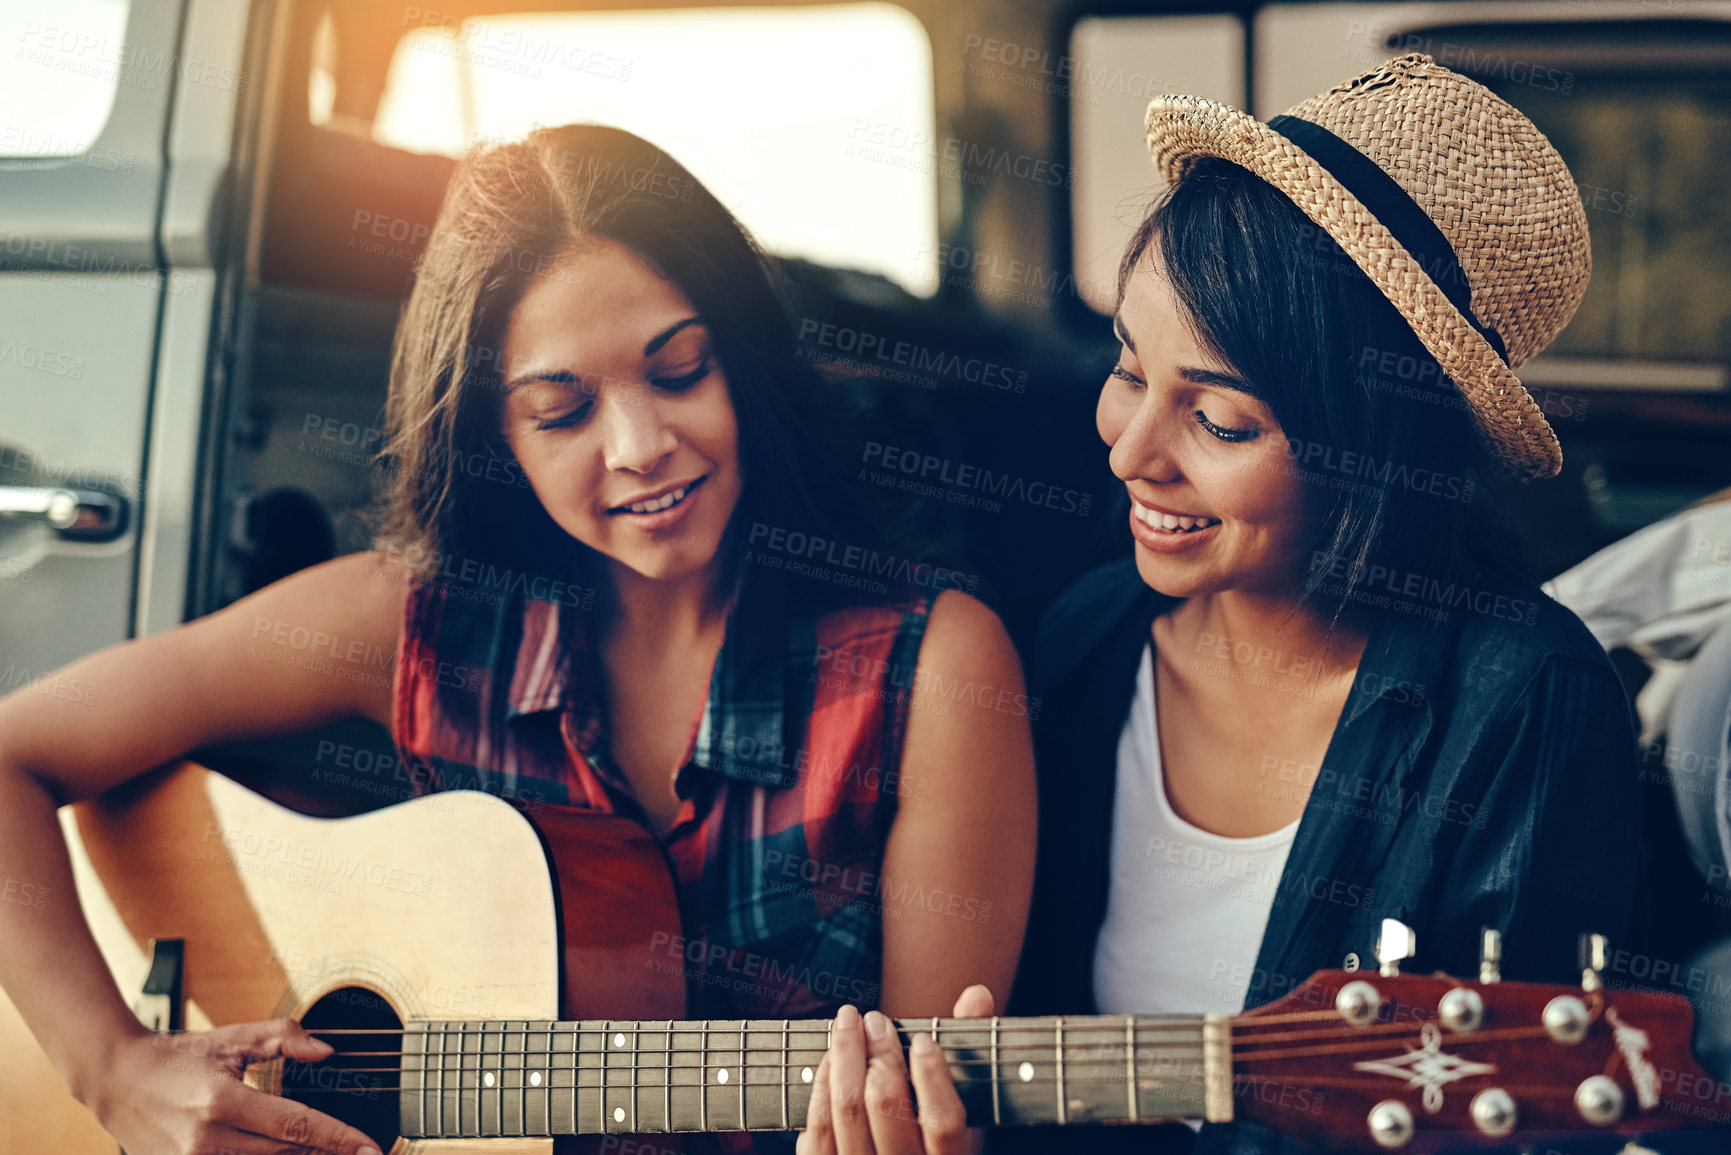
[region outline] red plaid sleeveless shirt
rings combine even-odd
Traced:
[[[845,1002],[868,1008],[879,1003],[883,920],[897,913],[883,893],[882,852],[899,800],[913,789],[899,774],[913,676],[932,596],[912,591],[895,603],[805,615],[791,611],[777,578],[754,573],[736,603],[675,786],[683,805],[661,844],[676,890],[684,940],[655,943],[667,966],[684,970],[688,1018],[827,1018]],[[586,589],[552,587],[556,601],[434,580],[415,584],[408,596],[396,675],[393,731],[418,793],[460,788],[486,790],[526,808],[560,807],[634,817],[643,813],[607,753],[603,686]]]

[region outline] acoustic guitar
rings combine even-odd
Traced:
[[[138,943],[170,937],[184,941],[184,993],[196,1021],[215,1024],[291,1016],[337,1048],[326,1061],[259,1063],[247,1081],[346,1120],[394,1155],[546,1155],[557,1136],[593,1136],[618,1152],[622,1135],[794,1129],[803,1123],[814,1072],[827,1044],[827,1020],[692,1021],[683,1019],[687,960],[670,876],[652,839],[632,821],[552,807],[532,817],[489,794],[453,790],[340,820],[304,817],[189,763],[145,794],[79,806],[78,833],[117,913]],[[902,1037],[928,1032],[942,1047],[975,1126],[1132,1124],[1184,1117],[1257,1120],[1319,1149],[1432,1151],[1721,1126],[1731,1093],[1704,1073],[1689,1054],[1693,1012],[1679,996],[1605,989],[1591,972],[1579,989],[1499,981],[1492,964],[1476,981],[1398,973],[1399,948],[1388,950],[1381,972],[1320,972],[1284,998],[1241,1015],[902,1020]],[[165,1057],[199,1044],[196,1031],[164,1038]],[[549,855],[548,839],[578,852]]]

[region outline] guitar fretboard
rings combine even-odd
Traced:
[[[404,1030],[400,1096],[401,1133],[410,1138],[546,1137],[572,1134],[784,1130],[803,1126],[815,1073],[828,1044],[828,1021],[753,1020],[749,1021],[440,1021],[409,1023]],[[928,1034],[942,1047],[973,1125],[1140,1121],[1231,1112],[1228,1026],[1224,1018],[1092,1016],[1061,1018],[903,1020],[897,1024],[904,1048],[915,1034]]]

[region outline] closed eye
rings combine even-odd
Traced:
[[[1250,441],[1259,436],[1260,430],[1254,427],[1242,429],[1223,427],[1209,420],[1203,411],[1199,409],[1193,412],[1199,424],[1212,435],[1220,440],[1231,443],[1238,443]]]
[[[554,417],[537,420],[536,427],[539,431],[572,427],[586,419],[592,408],[592,402],[584,401],[566,414]]]
[[[1137,388],[1145,387],[1146,382],[1120,365],[1114,365],[1108,376],[1116,377]]]
[[[657,387],[669,392],[681,392],[694,386],[708,376],[713,370],[713,361],[706,357],[692,372],[678,376],[655,378],[652,383]]]

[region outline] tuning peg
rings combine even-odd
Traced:
[[[1481,933],[1481,951],[1480,982],[1484,984],[1500,982],[1500,963],[1502,954],[1501,933],[1496,929],[1485,927]]]
[[[1380,973],[1385,977],[1397,977],[1400,973],[1400,962],[1416,955],[1416,936],[1412,929],[1397,919],[1383,919],[1382,928],[1376,946],[1376,956],[1380,964]]]
[[[1582,935],[1580,941],[1580,964],[1582,968],[1582,988],[1590,992],[1600,989],[1602,984],[1601,974],[1608,964],[1608,941],[1605,936],[1597,933]]]

